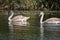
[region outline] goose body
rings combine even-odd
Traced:
[[[44,23],[57,23],[55,24],[60,23],[60,19],[58,18],[50,18],[46,20],[45,19]]]
[[[15,25],[22,26],[26,26],[26,24],[28,24],[27,20],[31,17],[27,17],[22,15],[18,15],[14,17],[13,16],[14,12],[12,11],[9,12],[13,13],[9,16],[8,21],[9,19],[9,25]],[[13,17],[13,18],[12,19],[12,17]]]

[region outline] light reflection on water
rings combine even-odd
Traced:
[[[40,40],[44,40],[44,28],[42,23],[40,23]]]
[[[1,14],[0,17],[1,18],[0,20],[0,40],[60,40],[60,31],[48,31],[48,30],[44,30],[44,32],[41,34],[41,31],[40,31],[41,29],[40,29],[40,26],[42,26],[42,25],[39,25],[39,17],[38,16],[36,16],[36,14],[33,14],[33,13],[35,13],[35,11],[34,12],[25,12],[25,13],[30,13],[30,14],[27,14],[28,16],[31,16],[31,18],[29,19],[30,25],[25,27],[21,27],[21,26],[13,26],[13,27],[11,26],[12,27],[11,30],[8,25],[8,21],[7,21],[7,18],[8,16],[4,15],[2,16]],[[38,12],[36,12],[37,14]],[[32,14],[31,14],[32,13]],[[33,14],[33,15],[32,14]],[[3,18],[2,18],[3,17]]]

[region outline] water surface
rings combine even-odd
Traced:
[[[9,11],[1,11],[0,14],[1,14],[0,17],[0,40],[60,40],[60,31],[52,31],[44,30],[44,32],[42,36],[40,30],[41,30],[40,27],[39,19],[40,19],[38,15],[39,11],[14,11],[15,13],[15,15],[21,14],[20,13],[25,15],[26,16],[30,16],[31,18],[27,21],[31,24],[29,25],[24,27],[18,26],[8,26],[8,20],[7,20],[9,15],[7,13]],[[5,15],[2,14],[6,13]],[[36,15],[36,13],[37,13],[37,14]],[[11,27],[11,28],[10,29],[10,27]]]

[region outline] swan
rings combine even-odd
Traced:
[[[48,20],[43,21],[44,13],[43,11],[42,11],[39,16],[41,16],[40,21],[40,23],[53,23],[57,24],[60,23],[60,18],[55,18],[55,17],[47,19]]]
[[[39,16],[41,16],[41,18],[40,18],[40,29],[42,34],[44,32],[44,27],[45,27],[45,29],[50,31],[60,31],[60,18],[55,18],[54,16],[53,18],[50,18],[44,21],[43,22],[44,12],[42,11]],[[43,27],[43,26],[45,26]],[[42,25],[42,26],[41,26]]]
[[[30,17],[27,17],[22,15],[18,15],[14,17],[13,16],[14,15],[14,12],[11,9],[9,13],[11,13],[11,15],[8,17],[8,20],[9,22],[8,23],[9,25],[18,25],[18,26],[24,26],[24,25],[28,24],[27,21]],[[13,18],[12,17],[13,17]]]

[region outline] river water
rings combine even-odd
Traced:
[[[13,11],[15,12],[15,16],[16,15],[21,13],[27,16],[30,16],[30,19],[28,21],[30,25],[24,27],[20,26],[8,26],[8,20],[9,14],[8,16],[8,11],[0,11],[0,40],[60,40],[60,31],[54,31],[42,30],[45,31],[41,33],[40,25],[39,21],[40,19],[38,15],[39,12],[37,11]],[[4,15],[4,13],[5,13],[5,14]],[[36,13],[37,13],[37,14],[36,15]]]

